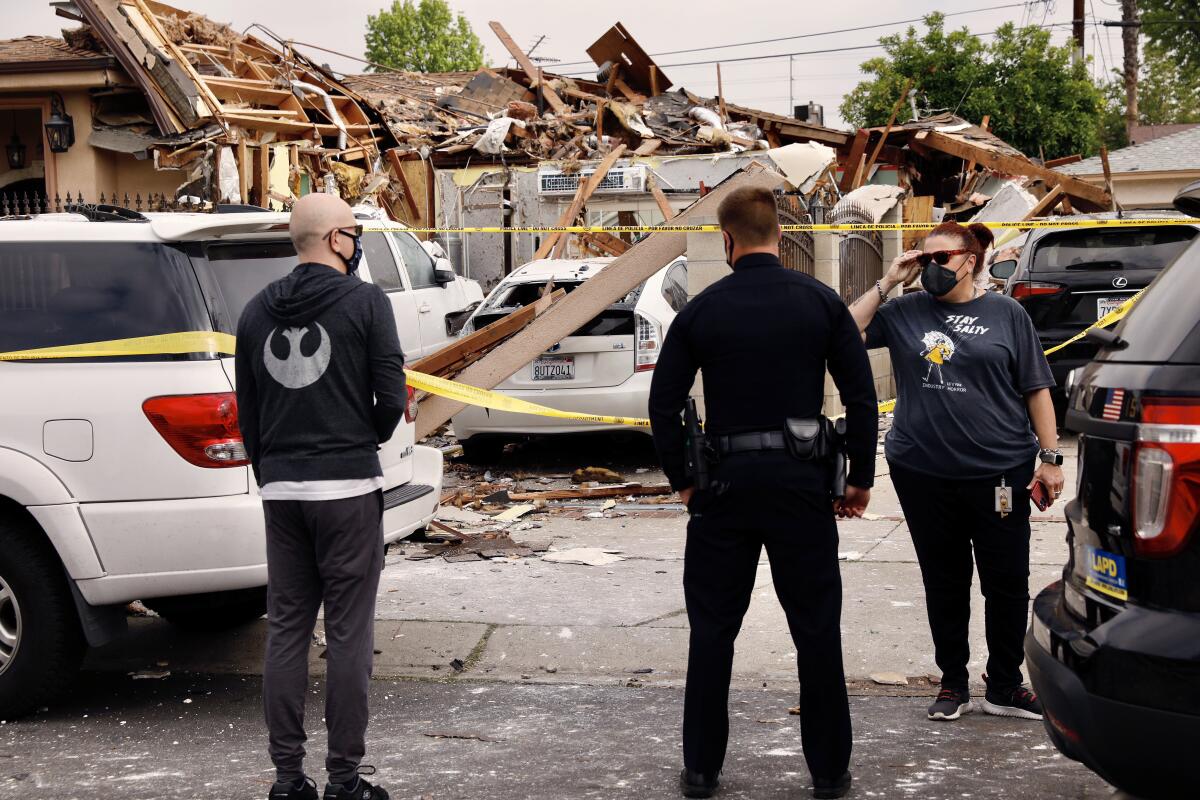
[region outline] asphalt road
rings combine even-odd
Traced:
[[[494,800],[584,798],[676,798],[682,692],[674,688],[487,683],[488,682],[374,681],[367,762],[379,769],[377,779],[397,798]],[[272,781],[259,705],[260,679],[251,677],[175,674],[163,680],[134,680],[121,673],[90,673],[73,701],[30,718],[0,726],[0,797],[43,800],[246,800],[265,797]],[[851,700],[857,735],[853,766],[856,798],[1065,798],[1088,800],[1111,797],[1105,783],[1061,756],[1045,741],[1039,724],[975,715],[956,723],[929,723],[922,714],[928,698],[856,697]],[[731,696],[732,732],[721,797],[761,800],[807,797],[808,777],[801,753],[798,718],[787,713],[797,699],[790,691],[737,689]],[[319,729],[322,692],[316,685],[310,699],[310,771],[321,772],[324,738]]]

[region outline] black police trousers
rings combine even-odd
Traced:
[[[796,649],[800,684],[801,734],[805,758],[812,777],[839,778],[848,767],[853,742],[842,658],[840,627],[842,592],[838,558],[838,533],[829,495],[790,481],[748,481],[734,484],[718,497],[704,492],[692,500],[685,555],[684,586],[690,637],[683,733],[685,767],[711,776],[721,772],[729,733],[728,698],[735,642],[752,596],[760,554],[765,544],[776,594],[784,610]],[[723,463],[718,475],[736,470],[736,464]]]

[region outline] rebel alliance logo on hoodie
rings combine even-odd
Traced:
[[[286,328],[281,332],[289,345],[287,358],[282,360],[276,357],[272,351],[271,345],[278,329],[273,328],[264,345],[263,355],[265,368],[275,380],[286,388],[299,389],[311,385],[321,378],[327,369],[331,358],[331,346],[328,332],[318,323],[314,323],[321,336],[320,343],[315,351],[309,356],[304,356],[301,351],[301,342],[310,328]]]

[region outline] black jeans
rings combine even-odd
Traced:
[[[801,692],[801,730],[803,750],[811,775],[823,778],[838,778],[847,770],[852,746],[851,724],[843,668],[840,633],[842,591],[837,552],[838,531],[828,496],[795,487],[756,486],[749,480],[716,497],[701,496],[693,500],[685,553],[684,586],[688,617],[691,628],[683,732],[685,766],[708,775],[719,774],[725,757],[729,730],[728,697],[735,641],[752,596],[760,554],[765,544],[776,593],[785,613],[796,649]]]
[[[305,701],[309,691],[308,660],[318,611],[324,602],[327,657],[325,722],[328,733],[327,772],[332,783],[354,782],[365,748],[365,736],[368,720],[368,693],[374,653],[374,611],[384,556],[381,520],[383,509],[382,491],[356,497],[325,501],[265,501],[268,571],[268,632],[263,691],[270,753],[280,781],[295,781],[304,775]]]
[[[1013,512],[1003,519],[995,510],[995,490],[1002,476],[979,480],[945,480],[906,469],[890,461],[891,476],[913,539],[923,578],[929,623],[944,687],[959,689],[968,688],[969,628],[973,567],[977,567],[985,603],[985,627],[988,650],[987,673],[989,687],[1003,691],[1022,685],[1023,643],[1027,627],[1029,610],[1030,493],[1026,488],[1034,476],[1032,463],[1005,472],[1005,482],[1012,488]]]

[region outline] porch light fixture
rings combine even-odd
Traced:
[[[72,117],[65,112],[62,96],[55,92],[51,97],[52,107],[50,119],[44,125],[50,150],[54,153],[64,153],[75,143],[75,135]]]
[[[26,164],[26,147],[21,141],[17,133],[16,111],[13,111],[13,131],[10,143],[5,146],[8,166],[10,170],[20,170],[24,168]]]

